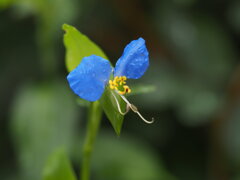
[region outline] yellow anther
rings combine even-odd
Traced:
[[[130,93],[131,91],[131,90],[126,84],[124,87],[123,85],[125,93]]]
[[[131,89],[127,86],[123,86],[124,90],[122,91],[117,91],[122,95],[132,92],[131,91]]]
[[[131,89],[126,85],[124,84],[126,84],[126,80],[127,80],[126,76],[116,76],[113,80],[109,80],[109,85],[110,89],[116,90],[120,93],[119,94],[123,95],[127,93],[130,93],[131,91]]]

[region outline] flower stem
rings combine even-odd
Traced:
[[[98,101],[91,103],[90,107],[89,108],[88,120],[87,129],[85,140],[83,148],[83,154],[81,170],[81,175],[80,173],[81,180],[89,180],[90,178],[90,166],[91,156],[93,149],[94,144],[98,131],[102,115],[102,110]]]

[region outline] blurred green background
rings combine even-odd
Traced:
[[[89,37],[101,47],[110,58],[113,63],[120,57],[126,44],[140,36],[145,39],[150,55],[150,67],[144,76],[137,81],[133,81],[128,85],[156,85],[156,90],[150,93],[135,95],[129,98],[147,118],[156,117],[156,122],[151,125],[144,124],[133,112],[126,115],[121,136],[117,137],[111,125],[104,115],[92,160],[92,180],[203,180],[207,179],[216,180],[240,180],[240,44],[240,0],[234,0],[83,0],[0,0],[0,139],[0,180],[38,180],[42,178],[43,168],[50,154],[59,148],[65,149],[77,174],[79,170],[82,146],[86,122],[86,107],[77,105],[76,97],[70,90],[66,81],[67,72],[65,67],[62,24],[67,23],[74,26]]]

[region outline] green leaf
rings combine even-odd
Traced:
[[[43,176],[43,180],[77,180],[71,167],[71,165],[68,158],[67,157],[66,152],[61,149],[56,151],[50,156],[44,169]]]
[[[81,61],[83,57],[89,56],[94,54],[102,57],[106,59],[108,59],[107,57],[101,49],[93,42],[87,37],[81,33],[75,28],[72,26],[65,24],[63,26],[63,30],[65,30],[64,40],[64,44],[66,48],[66,64],[68,71],[70,71],[74,69]],[[106,89],[100,101],[103,109],[105,113],[110,121],[117,135],[120,135],[122,125],[124,117],[118,111],[116,102],[109,89],[106,86]],[[125,103],[120,97],[120,96],[115,93],[120,105],[121,105],[122,111],[124,111],[126,107]]]
[[[97,55],[106,59],[108,59],[107,57],[101,49],[87,37],[81,33],[75,28],[72,26],[65,24],[63,26],[63,30],[66,32],[64,36],[64,44],[66,48],[66,65],[69,72],[71,71],[78,66],[82,59],[84,57],[92,55]]]
[[[126,106],[126,104],[119,95],[115,92],[111,90],[107,87],[100,100],[101,106],[102,104],[103,109],[111,123],[114,129],[118,136],[120,135],[121,130],[123,122],[124,116],[119,113],[117,106],[117,104],[112,94],[113,93],[115,94],[116,98],[117,98],[122,111],[123,112],[125,112]]]

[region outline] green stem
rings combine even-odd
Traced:
[[[89,110],[88,118],[87,131],[83,148],[83,156],[81,170],[81,176],[80,174],[81,180],[89,180],[90,176],[90,167],[91,155],[93,150],[93,146],[97,135],[101,119],[102,115],[102,110],[98,101],[91,103]]]

